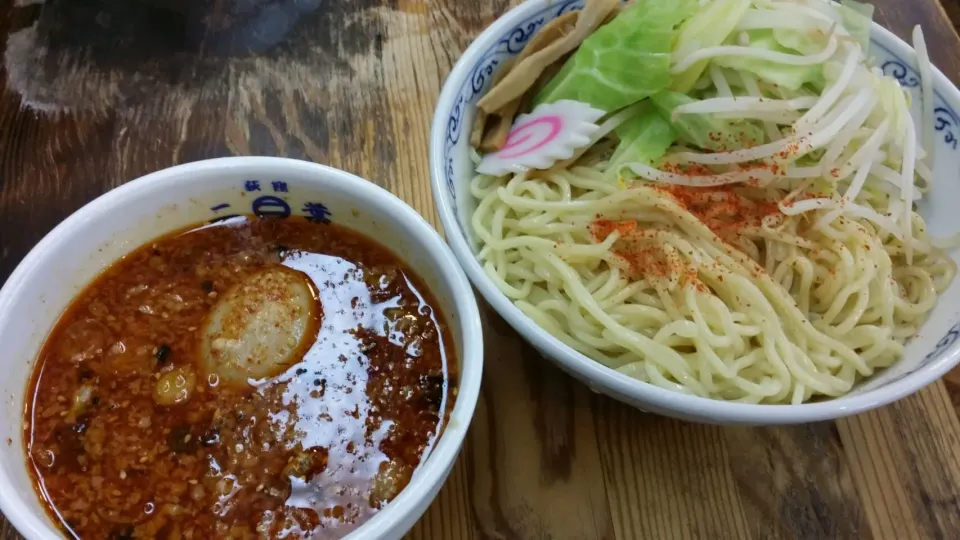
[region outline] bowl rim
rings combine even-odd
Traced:
[[[565,370],[581,375],[592,390],[631,398],[655,408],[698,420],[726,424],[783,425],[836,419],[870,410],[896,401],[914,393],[938,379],[960,362],[960,345],[956,344],[912,373],[881,387],[852,396],[848,395],[826,401],[800,404],[744,404],[683,394],[634,379],[607,367],[562,343],[523,314],[486,276],[459,224],[456,207],[446,197],[444,146],[450,114],[462,88],[477,62],[511,29],[543,9],[561,5],[550,0],[527,0],[501,16],[475,39],[460,57],[446,79],[436,106],[431,126],[429,153],[429,164],[434,201],[449,243],[471,281],[488,303],[526,340]],[[890,31],[873,21],[870,39],[878,42],[899,58],[911,60],[916,57],[914,50]],[[934,89],[952,106],[960,108],[960,92],[939,69],[933,66]],[[475,116],[474,104],[465,104],[464,118]]]
[[[425,247],[450,285],[456,312],[447,315],[459,325],[462,337],[462,346],[458,353],[460,380],[457,398],[443,432],[425,461],[416,471],[410,482],[390,504],[349,534],[346,538],[366,537],[378,529],[402,535],[420,518],[435,497],[437,491],[456,461],[478,401],[484,356],[480,312],[470,283],[452,252],[439,234],[417,211],[387,190],[354,174],[328,166],[295,159],[272,157],[227,157],[204,160],[178,165],[147,174],[106,192],[83,206],[61,222],[38,242],[12,272],[0,291],[0,324],[4,324],[10,313],[12,297],[24,287],[27,276],[50,256],[51,249],[73,235],[76,225],[101,215],[125,201],[145,196],[159,184],[172,185],[194,181],[197,174],[269,167],[279,171],[297,171],[305,177],[319,179],[319,190],[329,183],[371,205],[385,208],[392,218],[403,223],[415,232],[409,238]],[[40,499],[33,490],[27,495],[5,488],[11,481],[5,469],[0,468],[0,510],[17,530],[30,540],[61,538],[62,535],[48,516],[41,518],[28,509],[28,500]],[[448,429],[453,422],[463,425],[454,430]]]

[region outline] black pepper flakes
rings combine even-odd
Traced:
[[[201,444],[208,447],[217,445],[220,441],[219,430],[216,428],[211,428],[202,435],[201,434],[200,440]]]
[[[210,294],[209,293],[214,291],[215,290],[213,282],[209,280],[205,280],[200,283],[202,290],[206,293]]]
[[[444,386],[445,380],[442,374],[431,374],[421,375],[420,380],[420,384],[422,391],[421,398],[428,408],[438,411],[443,400],[444,394]]]
[[[197,438],[193,437],[191,427],[187,425],[181,425],[173,428],[167,436],[167,444],[170,450],[176,453],[180,453],[193,452],[196,448]]]
[[[158,363],[162,364],[166,362],[169,356],[171,351],[171,347],[166,344],[161,344],[157,349],[155,356]]]
[[[134,536],[133,535],[134,529],[132,525],[120,525],[111,532],[109,536],[109,540],[133,540]]]

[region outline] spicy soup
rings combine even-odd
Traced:
[[[455,400],[457,375],[449,331],[422,281],[388,249],[350,230],[301,218],[263,219],[243,216],[170,234],[136,250],[109,268],[80,294],[57,323],[42,350],[33,375],[24,425],[28,459],[40,495],[66,533],[85,538],[337,538],[359,526],[399,493],[438,438]]]

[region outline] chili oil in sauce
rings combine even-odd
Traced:
[[[386,248],[348,229],[298,218],[264,219],[244,216],[171,234],[140,248],[110,267],[80,294],[62,316],[44,345],[34,371],[24,425],[28,459],[39,494],[66,532],[80,538],[337,538],[356,528],[397,495],[437,439],[453,405],[457,376],[450,335],[424,282]],[[288,308],[284,294],[271,296],[270,281],[303,280],[299,299],[308,309]],[[239,317],[267,334],[248,344],[226,334],[231,319]],[[247,351],[258,378],[236,370],[222,351]],[[222,317],[213,313],[224,305],[234,308]],[[281,332],[303,333],[300,343]]]

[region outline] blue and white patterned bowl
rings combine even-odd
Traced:
[[[544,355],[594,389],[645,411],[696,421],[733,424],[782,424],[834,419],[885,405],[915,392],[942,376],[960,361],[960,279],[956,280],[939,302],[921,333],[908,344],[903,360],[858,385],[849,395],[832,400],[800,405],[751,405],[722,402],[678,394],[622,375],[565,346],[526,317],[488,280],[475,256],[474,241],[468,225],[475,204],[468,191],[472,173],[468,140],[476,110],[475,103],[489,88],[492,76],[503,62],[517,54],[537,31],[550,21],[571,10],[582,9],[583,1],[530,0],[501,17],[475,40],[459,60],[446,81],[433,119],[430,143],[431,180],[434,197],[448,241],[473,284],[505,320]],[[921,210],[933,235],[946,236],[960,230],[960,214],[955,207],[960,201],[960,93],[938,69],[934,72],[936,149],[934,194],[921,203]],[[872,30],[871,56],[885,73],[896,78],[913,93],[914,115],[919,115],[919,77],[912,48],[876,23]]]

